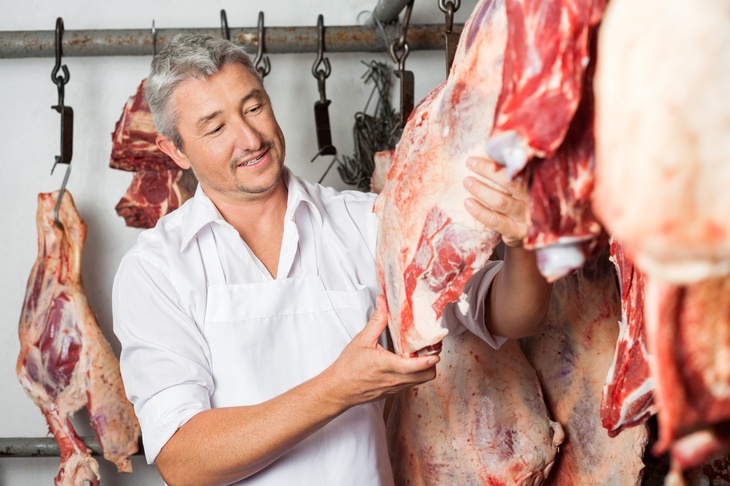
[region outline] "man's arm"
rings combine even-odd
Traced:
[[[468,168],[483,178],[492,180],[492,184],[487,184],[475,177],[467,177],[464,182],[466,188],[473,197],[465,201],[466,208],[479,222],[501,233],[505,248],[504,264],[493,280],[486,302],[488,319],[486,324],[489,331],[496,335],[515,339],[535,334],[542,325],[548,309],[552,285],[539,273],[534,252],[522,249],[522,242],[527,233],[528,226],[526,201],[527,197],[525,184],[521,182],[503,183],[499,184],[488,177],[491,172],[489,165],[495,163],[487,159],[472,158],[467,162]]]
[[[378,345],[378,339],[388,323],[383,298],[379,296],[376,310],[365,328],[349,343],[335,362],[321,374],[283,394],[259,405],[212,409],[200,412],[179,428],[163,448],[155,461],[165,481],[172,486],[180,484],[209,485],[224,485],[246,477],[264,468],[301,441],[353,406],[377,400],[406,387],[431,380],[436,376],[435,365],[440,359],[436,356],[403,359]]]

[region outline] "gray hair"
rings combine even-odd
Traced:
[[[192,78],[204,79],[216,73],[227,64],[240,64],[259,79],[261,79],[248,54],[235,44],[222,38],[207,35],[179,34],[167,43],[152,61],[151,72],[146,82],[145,95],[153,116],[153,120],[158,133],[172,140],[177,148],[182,149],[183,143],[176,124],[178,113],[172,96],[176,87],[182,82]]]

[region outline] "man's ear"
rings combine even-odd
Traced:
[[[183,169],[189,169],[191,166],[188,159],[182,150],[176,147],[172,140],[162,135],[158,134],[156,138],[156,144],[159,149],[170,157],[177,165]]]

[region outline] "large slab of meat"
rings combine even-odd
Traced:
[[[611,234],[622,241],[636,262],[650,275],[681,284],[730,273],[730,190],[730,103],[725,102],[730,81],[730,13],[726,0],[701,0],[694,2],[679,0],[611,0],[599,36],[599,63],[596,75],[597,149],[594,209]]]
[[[41,409],[61,451],[61,466],[55,480],[56,485],[80,486],[87,480],[93,485],[99,485],[98,464],[75,431],[70,419],[75,412],[86,406],[106,459],[115,463],[120,472],[131,472],[132,467],[128,457],[137,451],[140,430],[132,406],[125,396],[117,359],[101,332],[85,296],[81,279],[81,257],[86,234],[86,226],[75,208],[71,195],[66,190],[59,211],[60,226],[54,222],[53,211],[59,193],[39,194],[37,218],[39,254],[30,274],[19,325],[20,349],[16,371],[22,387]]]
[[[461,485],[515,485],[536,486],[544,483],[554,463],[558,447],[564,439],[560,424],[550,421],[536,374],[515,341],[508,341],[497,351],[469,332],[444,338],[436,380],[411,388],[396,395],[388,419],[388,442],[396,484],[420,486]]]
[[[653,358],[652,372],[656,382],[655,395],[658,407],[659,439],[654,449],[656,453],[663,453],[669,449],[672,457],[683,470],[700,465],[713,455],[730,451],[730,276],[708,279],[683,286],[662,282],[653,277],[648,277],[646,297],[646,320],[649,350]]]
[[[647,428],[643,425],[627,429],[614,438],[610,437],[602,425],[600,410],[602,391],[606,376],[611,365],[618,334],[617,322],[621,314],[620,299],[615,280],[615,271],[606,253],[589,261],[579,270],[555,283],[545,327],[535,336],[522,340],[522,346],[528,359],[536,370],[552,417],[564,427],[565,438],[548,483],[560,486],[607,485],[640,485],[644,464],[642,459],[648,440]]]
[[[486,262],[501,236],[497,233],[484,228],[465,210],[464,203],[467,193],[462,183],[467,174],[466,159],[473,155],[483,156],[485,134],[491,130],[493,109],[500,91],[500,76],[507,31],[504,0],[481,0],[465,24],[448,79],[429,94],[413,111],[405,127],[383,190],[378,197],[376,208],[380,223],[376,255],[379,282],[387,300],[390,330],[398,353],[419,353],[438,345],[448,332],[439,324],[444,305],[459,299],[464,285]],[[506,170],[497,170],[495,165],[494,179],[509,185]]]
[[[115,208],[118,214],[124,218],[128,227],[152,228],[159,218],[177,208],[194,194],[197,181],[190,170],[182,170],[154,144],[157,134],[149,107],[144,94],[144,79],[133,96],[129,98],[112,134],[112,152],[110,160],[110,168],[136,172],[129,188]]]
[[[496,118],[487,143],[487,150],[491,157],[507,167],[511,175],[519,173],[533,157],[547,158],[553,156],[564,139],[582,96],[585,69],[588,65],[590,40],[593,29],[600,21],[605,5],[605,0],[564,0],[552,1],[530,0],[506,0],[509,31],[504,60],[503,80],[496,110]]]
[[[601,406],[601,414],[603,425],[608,431],[610,436],[614,436],[624,429],[642,423],[649,417],[656,413],[656,405],[654,401],[655,380],[651,371],[651,358],[649,354],[647,344],[644,307],[646,288],[646,275],[631,261],[618,240],[614,239],[610,247],[610,256],[618,274],[621,297],[621,318],[619,322],[619,334],[613,361],[606,378]]]

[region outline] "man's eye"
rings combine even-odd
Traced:
[[[263,107],[263,104],[258,104],[260,105],[256,105],[250,108],[245,112],[248,114],[255,114],[261,111]]]
[[[206,134],[209,135],[213,135],[221,131],[223,127],[223,125],[220,125],[218,126]]]

